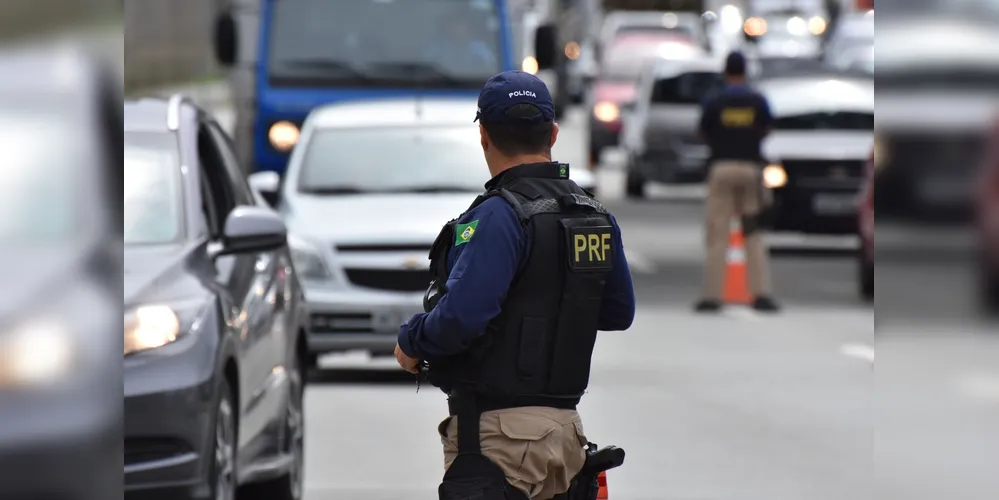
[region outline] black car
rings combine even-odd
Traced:
[[[5,145],[0,217],[0,325],[0,497],[7,499],[61,499],[104,500],[120,493],[121,417],[117,327],[121,263],[119,187],[122,145],[122,99],[120,79],[81,52],[48,47],[0,49],[0,137]]]
[[[292,500],[303,497],[303,387],[306,346],[302,320],[302,296],[287,248],[285,225],[276,213],[256,200],[241,171],[228,137],[210,115],[179,95],[168,100],[150,99],[124,103],[124,480],[125,498],[205,498],[232,500],[241,486],[240,499]]]

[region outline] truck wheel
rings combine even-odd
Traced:
[[[874,298],[874,263],[867,260],[865,251],[861,247],[858,261],[860,292],[861,298],[868,303],[873,302]]]
[[[980,275],[981,277],[980,299],[983,311],[990,316],[999,316],[999,270],[992,268],[983,262]]]
[[[628,170],[626,180],[626,193],[629,198],[641,199],[645,197],[645,188],[646,180],[639,173],[632,170]]]

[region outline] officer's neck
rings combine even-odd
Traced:
[[[731,87],[744,86],[748,83],[746,77],[738,76],[727,76],[726,81],[727,85]]]
[[[489,170],[492,178],[510,169],[520,165],[538,163],[546,163],[552,161],[551,156],[543,154],[535,154],[531,155],[520,155],[512,157],[506,157],[497,159],[489,165]]]

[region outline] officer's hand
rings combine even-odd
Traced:
[[[418,367],[419,361],[410,357],[404,353],[398,344],[397,344],[394,351],[395,356],[399,364],[405,371],[416,374],[419,373]]]

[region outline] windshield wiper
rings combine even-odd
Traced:
[[[363,80],[370,80],[369,76],[357,66],[347,62],[321,58],[299,58],[281,61],[288,66],[298,68],[306,68],[320,70],[332,70],[346,73],[355,78]]]
[[[440,82],[452,84],[458,84],[465,83],[465,80],[458,78],[439,69],[436,65],[424,63],[392,62],[386,63],[374,63],[367,65],[367,69],[380,73],[389,73],[396,77],[403,77],[410,79]],[[414,78],[414,73],[420,76]],[[368,76],[374,76],[369,72]]]
[[[327,195],[358,194],[370,192],[369,190],[365,190],[355,187],[313,187],[309,188],[302,188],[298,191],[304,194]]]
[[[417,186],[406,188],[397,188],[386,190],[386,192],[405,193],[458,193],[481,192],[482,190],[465,186],[447,185],[429,185],[425,186]]]

